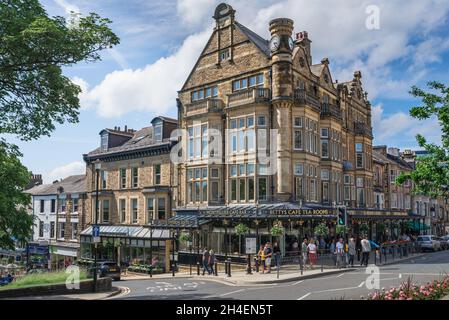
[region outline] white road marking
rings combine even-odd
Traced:
[[[342,273],[339,275],[335,277],[338,278],[344,275],[346,273]]]
[[[302,280],[295,282],[292,284],[290,285],[293,286],[303,282],[305,280]]]
[[[349,290],[356,289],[359,287],[349,287],[345,288],[342,288],[330,289],[318,291],[314,291],[314,293],[318,293],[329,292],[336,291]]]
[[[357,287],[360,288],[365,284],[365,281],[364,281]]]
[[[399,279],[403,278],[402,277],[402,274],[399,274]]]
[[[245,289],[242,289],[234,291],[219,295],[221,297],[229,295],[240,292],[245,291]]]
[[[310,292],[297,299],[298,300],[302,300],[306,298],[307,297],[313,293]]]

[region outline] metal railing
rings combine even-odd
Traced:
[[[314,108],[318,111],[320,110],[320,103],[317,97],[303,89],[295,89],[293,95],[294,101],[302,105],[306,104]]]
[[[228,95],[228,107],[234,107],[240,105],[261,102],[267,102],[271,99],[270,89],[264,88],[250,88],[244,90],[238,91]]]

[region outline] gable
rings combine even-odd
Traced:
[[[181,91],[187,90],[194,87],[221,80],[225,78],[238,76],[238,75],[269,66],[269,57],[264,49],[265,43],[263,39],[248,29],[235,22],[235,23],[226,27],[214,30],[201,54],[183,86]],[[228,50],[233,60],[227,60],[219,62],[219,53],[224,50]],[[269,46],[267,41],[266,46]]]

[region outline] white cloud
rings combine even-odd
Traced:
[[[81,161],[75,161],[61,166],[54,169],[49,172],[48,174],[44,175],[44,183],[52,183],[53,181],[63,179],[69,176],[73,175],[84,174],[85,172],[85,163]]]
[[[327,1],[290,0],[280,1],[256,0],[241,1],[229,0],[236,11],[236,19],[264,37],[269,38],[268,24],[271,19],[279,17],[289,17],[295,21],[295,32],[307,30],[312,41],[312,54],[314,62],[319,62],[324,57],[329,56],[334,79],[341,81],[352,80],[354,70],[362,70],[364,87],[369,93],[369,99],[380,97],[402,99],[410,98],[408,91],[411,85],[418,83],[430,74],[427,68],[431,63],[438,62],[442,53],[449,48],[449,39],[444,39],[433,36],[433,32],[446,23],[449,11],[448,1],[431,0],[424,2],[419,0],[375,1],[380,10],[380,30],[367,30],[365,23],[367,18],[366,7],[373,4],[373,0],[343,0]],[[171,27],[176,30],[183,29],[188,34],[194,29],[197,33],[189,36],[175,52],[139,69],[116,71],[106,75],[103,81],[84,95],[83,99],[85,107],[95,107],[99,115],[105,117],[118,117],[132,111],[145,111],[163,113],[175,106],[175,98],[183,83],[211,33],[212,18],[214,7],[220,1],[214,0],[178,0],[176,14],[178,21]],[[394,63],[405,66],[402,73],[396,72]],[[162,32],[159,37],[164,40],[168,35]],[[210,26],[204,32],[205,25]],[[422,14],[429,11],[433,14]]]
[[[67,15],[70,15],[72,11],[73,12],[76,13],[80,13],[80,11],[79,7],[64,0],[54,0],[56,3],[64,9]]]
[[[441,129],[436,118],[434,118],[423,120],[418,120],[403,112],[398,112],[384,115],[384,108],[382,104],[372,107],[372,122],[375,140],[375,144],[394,144],[398,147],[405,147],[412,146],[417,144],[415,138],[416,134],[421,134],[427,138],[429,142],[441,143]]]
[[[211,0],[177,0],[177,14],[181,19],[183,23],[187,25],[194,26],[202,23],[202,21],[205,16],[209,16],[209,17],[213,15],[213,10],[215,5],[215,1]]]
[[[210,35],[211,29],[204,32],[187,37],[176,53],[168,57],[161,58],[153,64],[146,66],[142,69],[115,71],[107,75],[101,83],[89,91],[87,83],[84,80],[77,78],[78,84],[86,90],[80,98],[83,108],[95,107],[99,115],[103,117],[119,117],[126,113],[136,111],[147,111],[161,114],[166,113],[168,109],[176,106],[177,90],[180,89],[197,59],[207,40]]]

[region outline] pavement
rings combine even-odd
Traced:
[[[367,268],[359,267],[354,269],[328,270],[307,270],[304,275],[318,275],[310,278],[297,278],[297,273],[280,274],[284,277],[279,281],[268,283],[268,281],[276,277],[276,273],[246,275],[233,272],[231,279],[227,279],[223,276],[182,276],[159,278],[154,277],[150,280],[140,279],[135,278],[121,281],[120,285],[127,288],[127,290],[109,299],[136,300],[228,300],[232,299],[239,300],[245,299],[258,300],[358,300],[383,287],[396,287],[411,277],[413,281],[422,284],[442,277],[445,273],[449,273],[449,250],[434,253],[422,254],[397,261],[393,264],[378,266],[371,265]],[[246,280],[243,282],[238,282],[239,277]],[[259,283],[259,279],[263,279],[263,283]]]

